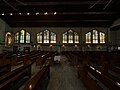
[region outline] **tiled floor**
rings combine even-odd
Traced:
[[[50,68],[50,79],[47,90],[86,90],[86,88],[81,80],[77,78],[77,71],[75,67],[70,65],[70,63],[68,62],[66,57],[65,56],[61,56],[61,60],[60,63],[57,63]]]

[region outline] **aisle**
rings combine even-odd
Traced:
[[[77,78],[77,71],[75,67],[71,66],[67,60],[68,59],[64,56],[60,56],[62,57],[60,64],[56,63],[55,65],[50,68],[50,79],[47,90],[86,90],[85,86],[84,86],[82,81],[81,80]]]

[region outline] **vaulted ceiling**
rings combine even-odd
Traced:
[[[120,0],[0,0],[0,18],[1,18],[5,21],[12,27],[82,27],[93,27],[97,26],[102,27],[110,27],[115,20],[119,18],[120,18]]]

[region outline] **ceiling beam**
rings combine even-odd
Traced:
[[[48,1],[42,2],[38,1],[40,2],[24,2],[24,5],[27,6],[35,6],[33,5],[38,6],[51,5],[90,5],[96,3],[96,1],[53,1],[55,2]],[[17,2],[8,2],[12,5],[17,6],[23,6],[23,5]],[[106,4],[109,2],[107,1],[99,1],[98,5],[99,4]],[[0,6],[6,6],[6,4],[2,3],[0,3]]]
[[[22,20],[20,21],[12,21],[12,23],[15,22],[23,22],[21,23],[25,22],[29,23],[34,22],[38,23],[39,22],[44,22],[42,23],[47,22],[108,22],[113,20],[38,20],[26,21]]]
[[[120,14],[120,12],[56,12],[56,15],[87,15],[85,14],[90,15],[103,15],[101,14],[108,15],[114,15],[118,14],[116,15]],[[19,13],[18,11],[18,13],[14,12],[13,11],[13,16],[14,15],[18,15],[20,16],[24,15],[27,16],[25,15],[29,16],[27,15],[28,12],[24,13],[26,12],[24,12],[20,14]],[[45,16],[54,15],[54,12],[47,12],[47,15]],[[10,13],[11,13],[12,13],[12,12],[9,13],[3,12],[1,12],[0,15],[2,15],[2,13],[4,13],[4,15],[8,15],[9,17]],[[38,12],[39,14],[37,15],[44,15],[45,12]],[[33,13],[30,13],[29,11],[29,15],[35,15],[35,17],[37,12]]]

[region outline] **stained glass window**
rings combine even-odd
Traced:
[[[15,36],[15,43],[30,43],[30,33],[26,32],[25,30],[21,30],[21,31],[16,33]]]
[[[25,32],[26,31],[22,30],[20,32],[20,43],[24,43],[25,39]]]
[[[74,43],[79,43],[79,36],[75,31],[74,34]]]
[[[49,43],[49,32],[50,31],[46,30],[44,32],[44,43]]]
[[[105,43],[105,33],[100,32],[99,35],[100,33],[100,43]]]
[[[19,43],[19,33],[18,31],[15,35],[15,43]]]
[[[51,35],[51,41],[49,42],[53,43],[56,43],[56,34],[52,32],[51,31],[50,37]]]
[[[72,30],[70,30],[62,34],[63,38],[63,41],[61,42],[66,43],[79,43],[79,35],[75,32]]]
[[[42,43],[42,32],[41,32],[37,34],[37,43]]]
[[[26,34],[26,43],[30,43],[30,35],[27,31]]]
[[[86,43],[101,43],[105,43],[105,33],[99,32],[101,31],[93,30],[92,31],[85,34],[86,36]],[[92,37],[91,38],[91,36],[92,36]],[[92,39],[92,42],[91,41]]]
[[[93,43],[98,43],[98,31],[97,30],[93,30]]]
[[[86,33],[86,43],[91,43],[91,32],[87,32],[89,33]]]
[[[63,43],[67,43],[67,32],[66,32],[64,33],[63,34]]]
[[[73,43],[73,32],[74,31],[70,30],[68,32],[68,43]]]

